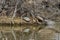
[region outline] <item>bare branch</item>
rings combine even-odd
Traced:
[[[16,36],[14,31],[12,30],[11,32],[15,40],[17,40]]]

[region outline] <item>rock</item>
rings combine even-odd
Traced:
[[[22,18],[27,22],[31,21],[30,20],[30,18],[26,17]]]
[[[36,16],[37,18],[43,21],[43,18],[39,16]]]
[[[22,32],[29,32],[30,30],[31,29],[26,29]]]
[[[55,28],[55,22],[50,20],[45,20],[46,24],[47,24],[47,28]]]

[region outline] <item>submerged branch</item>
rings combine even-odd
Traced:
[[[15,40],[17,40],[16,37],[15,32],[12,30],[11,32]]]

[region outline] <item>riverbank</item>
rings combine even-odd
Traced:
[[[11,17],[4,16],[1,16],[0,19],[0,25],[14,25],[12,24],[17,25],[37,25],[38,23],[37,22],[33,22],[32,20],[29,22],[27,22],[23,20],[19,17],[15,17],[13,20]],[[43,24],[42,22],[41,24]],[[54,21],[55,21],[55,20],[54,19]],[[59,21],[58,20],[58,22],[59,22]],[[40,24],[39,23],[39,25],[40,25]]]
[[[0,19],[0,25],[10,25],[11,24],[18,25],[22,24],[21,25],[23,24],[24,25],[26,24],[31,25],[29,24],[34,25],[35,24],[36,26],[37,23],[30,21],[31,22],[27,22],[23,20],[19,17],[17,17],[13,19],[11,17],[1,16]]]
[[[17,24],[21,23],[21,19],[20,18],[16,18],[12,19],[11,17],[2,16],[4,17],[0,17],[0,24]]]

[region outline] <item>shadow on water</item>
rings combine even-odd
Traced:
[[[0,28],[0,40],[60,40],[59,37],[60,34],[58,34],[60,31],[60,23],[57,23],[52,26],[48,26],[41,24],[42,25],[33,24],[35,25],[31,24],[27,24],[15,25],[7,25],[9,26],[5,25],[1,25]],[[51,27],[53,28],[48,28]]]

